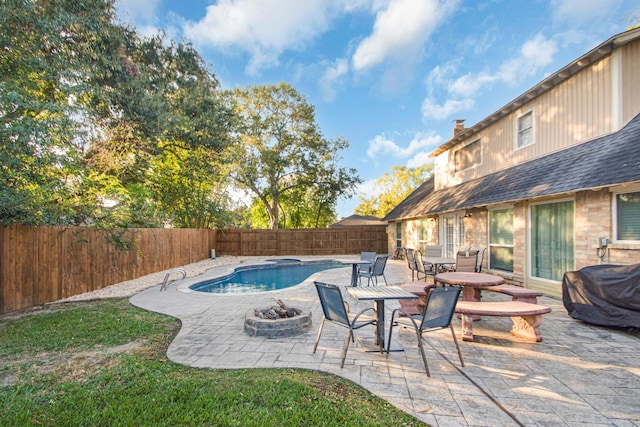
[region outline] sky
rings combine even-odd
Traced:
[[[315,107],[316,121],[326,139],[346,138],[350,148],[342,152],[342,166],[355,169],[363,182],[357,192],[368,198],[375,194],[374,182],[396,166],[417,167],[433,162],[429,154],[452,137],[455,119],[464,119],[466,127],[470,127],[499,109],[541,81],[601,43],[629,27],[631,17],[640,15],[640,0],[124,0],[116,0],[118,15],[123,22],[133,24],[142,35],[152,35],[161,31],[174,40],[191,42],[212,70],[224,89],[288,82]],[[350,216],[361,201],[357,195],[338,204],[338,218]]]

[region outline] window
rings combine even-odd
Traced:
[[[396,249],[404,247],[402,245],[402,222],[396,222]]]
[[[492,269],[513,272],[513,209],[499,209],[490,211],[489,218],[489,268]]]
[[[478,139],[455,151],[454,155],[455,167],[455,171],[458,172],[481,164],[481,141],[482,140]]]
[[[516,147],[519,148],[525,147],[534,144],[533,119],[533,110],[532,110],[518,117],[517,122],[517,138]]]
[[[423,219],[418,222],[418,243],[421,251],[424,255],[425,251],[426,245],[428,245],[431,238],[430,220]]]
[[[574,269],[574,207],[573,200],[553,203],[532,205],[530,210],[531,220],[531,276],[538,278],[556,281],[561,281],[564,273]]]
[[[631,193],[617,194],[615,198],[615,206],[614,208],[616,221],[615,222],[615,239],[626,241],[640,241],[640,191]]]

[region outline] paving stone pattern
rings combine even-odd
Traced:
[[[587,324],[570,318],[560,300],[544,297],[538,299],[539,303],[552,308],[541,327],[543,341],[538,343],[521,342],[509,334],[512,322],[509,318],[490,317],[474,323],[474,342],[460,342],[466,367],[460,367],[449,330],[427,333],[428,343],[425,347],[431,373],[430,379],[425,374],[414,333],[404,329],[394,335],[406,350],[385,355],[364,352],[357,342],[351,345],[343,370],[339,367],[341,350],[347,330],[330,324],[326,325],[316,355],[312,352],[322,313],[312,279],[346,286],[350,283],[351,266],[315,274],[303,284],[285,290],[243,295],[218,295],[184,291],[189,284],[229,272],[229,267],[214,268],[199,276],[172,285],[161,293],[158,286],[142,291],[131,298],[131,302],[139,307],[177,317],[182,321],[182,329],[168,348],[168,357],[173,361],[191,366],[223,369],[246,368],[301,368],[324,371],[349,379],[431,426],[640,426],[640,339],[637,334]],[[247,310],[274,304],[277,299],[312,314],[312,328],[308,332],[290,337],[270,338],[249,335],[243,332]],[[411,275],[404,261],[389,260],[385,273],[390,286],[410,281]],[[510,296],[484,291],[483,300],[508,301]],[[352,312],[374,304],[369,301],[350,301]],[[371,327],[356,331],[357,337],[368,339],[374,334]],[[454,328],[460,337],[460,319],[454,318]],[[398,306],[397,302],[386,302],[388,311]],[[243,264],[264,262],[259,259],[249,259]]]

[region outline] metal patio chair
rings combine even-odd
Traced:
[[[367,286],[371,285],[371,282],[375,280],[375,285],[378,286],[378,277],[382,276],[386,286],[387,284],[386,277],[384,276],[384,272],[389,255],[380,255],[376,256],[375,260],[371,266],[367,269],[362,269],[358,272],[359,280],[363,277],[367,277]]]
[[[464,363],[460,348],[451,322],[458,299],[462,289],[462,286],[450,286],[446,287],[424,289],[427,293],[426,298],[426,303],[422,312],[420,315],[413,315],[401,308],[393,310],[390,325],[387,348],[389,347],[391,340],[394,326],[402,326],[407,328],[411,328],[415,331],[418,341],[419,348],[427,375],[430,376],[427,360],[425,355],[423,342],[425,339],[423,335],[428,332],[442,329],[448,327],[451,331],[452,336],[457,350],[461,365],[464,367]]]
[[[332,322],[349,330],[348,334],[343,347],[340,367],[343,368],[350,341],[354,341],[354,336],[353,331],[369,325],[376,326],[377,322],[375,318],[364,313],[371,311],[372,315],[375,311],[373,307],[362,310],[355,314],[349,313],[348,304],[344,301],[339,287],[335,285],[318,282],[314,282],[323,310],[323,316],[315,343],[313,353],[315,353],[326,321]],[[383,353],[383,343],[379,341],[380,352]]]

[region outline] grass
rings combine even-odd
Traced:
[[[61,426],[100,425],[207,426],[332,426],[336,425],[381,426],[423,425],[419,421],[352,383],[338,377],[310,370],[280,369],[215,370],[191,368],[166,360],[166,348],[179,329],[179,322],[175,319],[134,308],[125,299],[66,306],[54,311],[12,319],[0,319],[0,410],[3,426],[52,425]]]

